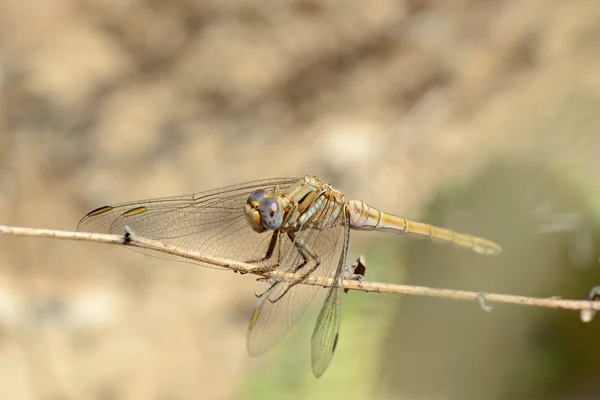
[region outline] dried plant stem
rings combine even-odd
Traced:
[[[285,281],[294,281],[300,278],[294,274],[274,271],[265,272],[258,270],[256,266],[238,261],[225,259],[170,245],[136,236],[134,232],[129,232],[122,235],[113,235],[18,227],[13,227],[0,225],[0,235],[6,235],[40,237],[73,240],[79,240],[139,247],[154,250],[229,269],[244,273],[250,273],[271,279]],[[491,302],[506,303],[541,307],[558,308],[569,310],[595,311],[600,309],[600,301],[578,300],[564,300],[556,297],[548,298],[538,298],[522,296],[432,288],[420,286],[402,285],[371,282],[364,280],[344,280],[343,286],[347,289],[368,292],[404,294],[479,301],[484,309],[488,308],[484,303]],[[327,287],[333,285],[332,278],[316,278],[312,277],[302,283]]]

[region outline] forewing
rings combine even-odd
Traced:
[[[277,185],[283,190],[298,182],[299,178],[282,178],[256,181],[183,196],[145,200],[118,204],[102,207],[88,213],[78,224],[78,231],[112,234],[124,234],[126,225],[138,236],[197,251],[213,256],[238,260],[242,262],[261,259],[266,253],[273,232],[256,233],[248,224],[244,215],[244,207],[250,193],[258,189],[271,190]],[[194,263],[213,268],[218,267],[181,257],[143,248],[128,247],[126,248],[160,258]],[[270,261],[257,265],[267,265]]]
[[[300,284],[295,284],[288,282],[276,282],[271,288],[260,297],[251,322],[248,337],[248,350],[250,355],[255,356],[261,354],[279,342],[285,334],[300,318],[320,288],[319,286]],[[311,257],[306,264],[298,270],[304,259],[296,247],[286,235],[283,241],[285,243],[284,254],[288,254],[277,270],[288,272],[295,272],[303,276],[331,277],[337,265],[337,259],[335,255],[339,253],[338,242],[343,227],[339,222],[340,215],[339,211],[335,211],[338,206],[323,202],[320,212],[319,222],[331,226],[324,229],[316,229],[313,224],[305,224],[296,233],[295,242],[300,244],[310,252],[319,256],[319,264]]]

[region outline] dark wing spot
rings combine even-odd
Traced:
[[[337,332],[334,339],[334,342],[332,348],[332,353],[334,352],[337,346],[339,335]]]
[[[127,211],[122,214],[123,217],[127,217],[139,214],[144,212],[147,211],[147,208],[143,206],[141,206]]]
[[[91,211],[87,214],[86,213],[86,217],[89,217],[99,215],[109,211],[113,209],[113,207],[111,206],[105,206],[101,207]]]

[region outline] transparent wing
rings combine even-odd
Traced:
[[[343,288],[342,277],[345,266],[350,234],[349,222],[346,217],[344,228],[344,239],[339,260],[334,276],[335,285],[330,287],[328,291],[317,320],[311,340],[311,360],[313,373],[318,378],[324,373],[330,362],[336,347],[339,336]]]
[[[344,227],[340,222],[342,205],[323,201],[321,207],[315,214],[319,216],[316,220],[305,224],[296,233],[295,244],[286,236],[281,240],[286,256],[277,270],[297,273],[303,276],[332,277],[334,271],[338,264],[332,261],[339,252],[338,240]],[[313,299],[320,287],[312,285],[296,284],[287,282],[276,282],[260,297],[250,324],[248,336],[248,350],[250,355],[255,356],[261,354],[279,342],[290,328],[296,323]],[[302,252],[317,255],[318,259],[309,256],[305,265]]]
[[[337,287],[332,287],[328,290],[325,301],[320,311],[313,333],[311,340],[311,359],[313,372],[316,377],[320,377],[326,370],[330,362],[336,347],[338,341],[340,325],[341,311],[341,300],[342,292],[341,279],[337,277]]]
[[[256,181],[188,195],[129,202],[101,207],[88,213],[78,224],[78,231],[114,234],[124,234],[126,225],[139,236],[206,253],[213,256],[244,261],[261,259],[265,255],[273,232],[258,233],[252,230],[244,215],[244,207],[250,193],[259,189],[269,190],[277,186],[284,190],[300,180],[300,178],[282,178]],[[159,258],[194,263],[207,267],[220,269],[219,267],[168,254],[146,249],[127,247],[129,249]],[[267,266],[277,262],[276,256],[257,265]]]

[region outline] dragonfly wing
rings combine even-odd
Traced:
[[[282,178],[258,181],[182,196],[154,199],[104,206],[88,213],[78,224],[78,231],[112,234],[124,234],[126,225],[138,236],[205,253],[212,256],[245,261],[260,259],[265,255],[272,235],[267,232],[260,234],[253,231],[244,216],[244,207],[250,193],[259,189],[269,190],[277,186],[284,190],[298,181],[299,178]],[[159,258],[200,264],[206,267],[219,268],[213,265],[151,250],[134,247],[126,248]],[[267,265],[273,260],[268,260],[259,265]]]
[[[334,285],[329,288],[326,297],[319,314],[317,320],[311,339],[311,360],[313,373],[318,378],[324,373],[330,362],[338,342],[340,327],[343,287],[343,273],[345,266],[350,234],[348,220],[346,219],[342,249],[337,267],[334,277]]]
[[[326,370],[330,362],[336,347],[338,341],[341,315],[341,305],[342,289],[341,280],[338,278],[337,286],[333,286],[329,289],[324,303],[320,311],[313,333],[311,340],[311,356],[313,373],[316,377],[320,377]]]
[[[248,350],[250,355],[255,356],[261,354],[279,342],[287,332],[300,318],[319,290],[320,286],[308,285],[281,281],[275,283],[260,297],[251,321],[248,336]],[[338,242],[343,227],[339,222],[340,214],[335,209],[337,205],[328,204],[324,201],[321,208],[319,222],[329,221],[328,227],[323,229],[315,228],[313,224],[307,223],[295,233],[295,244],[287,236],[283,237],[285,258],[277,270],[287,272],[294,272],[302,276],[331,277],[337,264],[331,261],[339,251]],[[310,256],[304,266],[304,258],[298,249],[298,245],[310,253],[318,255],[318,261]]]

